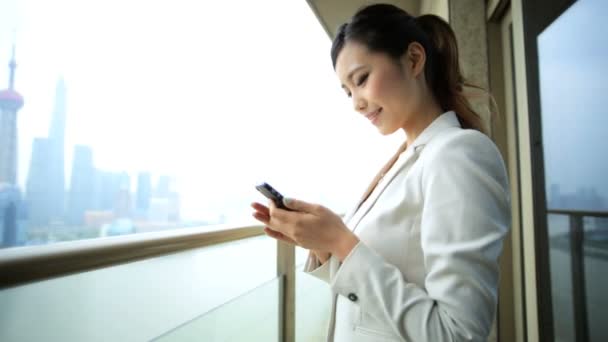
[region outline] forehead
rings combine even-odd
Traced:
[[[344,83],[350,72],[361,66],[369,65],[373,59],[373,55],[365,45],[355,42],[347,41],[340,52],[336,61],[336,72],[340,80]]]

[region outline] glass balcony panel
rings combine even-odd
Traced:
[[[247,293],[170,331],[153,340],[159,342],[175,342],[202,341],[225,342],[258,341],[279,342],[279,296],[282,284],[281,278],[276,278],[267,283],[262,285]]]
[[[163,256],[29,284],[0,291],[0,341],[142,341],[156,338],[244,294],[276,277],[276,240],[261,236]]]
[[[326,340],[327,329],[329,324],[329,320],[331,299],[331,293],[328,285],[320,280],[310,275],[303,272],[303,267],[306,261],[308,254],[308,250],[296,247],[296,264],[297,268],[296,277],[296,342],[321,342]]]

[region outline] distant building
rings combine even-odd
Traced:
[[[21,198],[21,194],[19,190],[16,186],[5,183],[0,183],[0,245],[5,247],[14,246],[21,244],[21,237],[22,233],[20,228],[23,216],[23,204]]]
[[[135,206],[138,216],[142,216],[145,217],[149,209],[150,205],[150,200],[152,193],[151,176],[149,172],[138,173],[137,189],[136,192],[136,204]]]
[[[150,203],[150,207],[148,217],[150,222],[165,223],[169,222],[171,209],[170,204],[169,198],[157,197],[152,197]]]
[[[149,218],[151,222],[175,222],[179,221],[180,209],[180,200],[179,195],[175,189],[175,179],[167,175],[161,175],[158,180],[156,188],[150,201]]]
[[[95,171],[93,163],[93,153],[91,148],[87,146],[78,145],[74,147],[73,167],[72,165],[71,179],[68,197],[67,216],[70,223],[76,225],[81,225],[84,220],[84,215],[87,210],[93,209],[93,194],[95,182]]]
[[[57,84],[55,99],[55,107],[52,115],[48,138],[35,138],[33,143],[32,154],[26,188],[26,200],[28,205],[31,225],[38,226],[44,226],[52,222],[60,222],[64,220],[65,200],[64,149],[66,89],[64,79],[60,79]]]
[[[93,228],[100,229],[104,224],[109,224],[114,221],[115,217],[114,213],[111,211],[91,211],[93,210],[84,212],[84,223],[85,227],[89,228]]]
[[[172,222],[178,222],[180,218],[180,198],[178,193],[176,192],[170,192],[169,197],[168,195],[169,205],[169,213],[168,220]]]
[[[600,195],[595,188],[589,187],[581,187],[577,188],[575,193],[562,191],[559,184],[551,184],[548,199],[548,207],[551,209],[566,209],[573,210],[596,211],[604,211],[608,209],[608,205],[607,200]]]
[[[136,229],[132,220],[127,218],[122,218],[114,221],[112,223],[103,225],[100,230],[100,236],[112,236],[130,234],[137,233]]]
[[[35,138],[32,147],[32,153],[30,161],[29,172],[26,185],[26,200],[28,208],[28,219],[30,226],[38,227],[46,225],[51,221],[53,214],[52,203],[54,199],[51,192],[48,189],[47,166],[50,164],[51,148],[48,138]]]
[[[116,193],[114,199],[114,211],[117,218],[127,218],[131,217],[132,208],[132,204],[130,186],[130,179],[129,175],[125,171],[119,175],[119,185]]]
[[[96,170],[95,175],[93,194],[93,209],[99,211],[114,211],[114,206],[115,198],[120,188],[120,174],[118,173]]]
[[[171,179],[169,176],[165,175],[161,175],[159,178],[157,185],[156,190],[154,194],[155,197],[164,198],[168,197],[170,192],[170,187]]]

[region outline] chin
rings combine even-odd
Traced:
[[[380,126],[378,128],[379,133],[383,135],[383,136],[387,136],[392,134],[396,132],[398,129],[399,128],[395,128],[393,129],[388,127]]]

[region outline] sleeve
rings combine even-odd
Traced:
[[[325,263],[321,264],[320,261],[313,252],[309,252],[308,258],[305,264],[303,271],[315,277],[328,283],[330,282],[330,266],[331,256]]]
[[[510,224],[510,211],[507,175],[500,155],[494,144],[480,133],[468,131],[448,140],[429,154],[429,159],[425,162],[422,179],[423,203],[420,227],[420,236],[426,274],[423,288],[407,281],[399,269],[385,260],[361,241],[345,259],[340,269],[332,280],[332,287],[334,291],[350,298],[356,298],[362,310],[391,325],[395,333],[407,341],[485,341],[490,331],[496,309],[499,269],[498,258],[502,249],[502,242]]]

